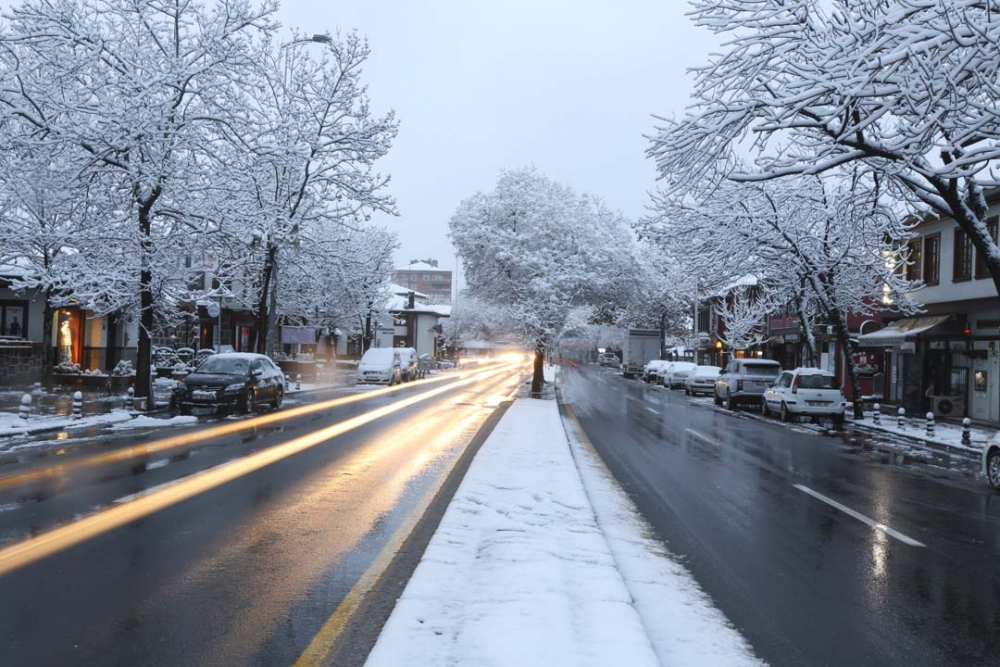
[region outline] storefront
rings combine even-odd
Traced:
[[[64,363],[80,364],[83,360],[84,314],[79,307],[65,307],[59,309],[55,314],[55,330],[54,341],[57,351],[56,357],[57,363]]]
[[[885,403],[902,407],[909,413],[921,414],[930,410],[940,417],[960,417],[968,415],[973,392],[972,383],[973,360],[981,353],[976,351],[970,329],[964,326],[964,317],[956,315],[931,315],[898,320],[878,331],[859,336],[859,343],[869,349],[880,348],[884,350],[885,378]],[[984,374],[982,381],[988,383],[988,377]]]

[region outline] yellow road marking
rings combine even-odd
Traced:
[[[407,517],[376,557],[372,563],[342,600],[292,667],[317,667],[324,664],[330,652],[363,599],[382,573],[387,567],[428,507],[436,494],[427,494]],[[507,400],[515,398],[519,391],[520,374],[512,391],[506,396]]]
[[[509,367],[479,373],[454,383],[401,400],[236,460],[192,475],[173,485],[108,508],[67,525],[47,531],[41,534],[0,550],[0,575],[62,551],[104,533],[164,509],[344,433],[453,389],[508,371]]]

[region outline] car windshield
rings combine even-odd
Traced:
[[[809,375],[800,375],[798,378],[798,387],[806,389],[837,389],[835,377],[830,375],[811,374]]]
[[[780,373],[780,366],[769,364],[746,364],[744,367],[744,375],[775,377]]]
[[[224,357],[216,356],[208,358],[198,369],[198,373],[227,374],[246,374],[250,366],[250,359],[241,357]]]

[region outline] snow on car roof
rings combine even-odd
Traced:
[[[237,352],[230,352],[228,353],[219,353],[212,356],[213,359],[244,359],[251,360],[265,358],[269,358],[265,355],[255,353]]]
[[[801,375],[823,375],[832,376],[835,374],[829,371],[821,369],[809,367],[799,367],[794,370],[795,373]]]

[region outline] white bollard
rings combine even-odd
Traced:
[[[32,389],[31,394],[34,396],[41,396],[44,392],[41,385],[41,382],[35,382]]]
[[[76,391],[73,396],[72,413],[72,419],[80,419],[82,416],[83,396],[81,391]]]
[[[927,412],[925,416],[926,420],[926,436],[930,438],[934,437],[935,433],[935,420],[933,412]]]
[[[906,425],[905,420],[905,412],[904,408],[900,407],[897,412],[897,424],[900,429],[905,429]]]
[[[964,418],[962,424],[963,424],[962,437],[961,441],[963,445],[971,445],[971,420],[968,418]]]
[[[30,394],[24,393],[21,399],[19,409],[19,417],[26,422],[30,416],[32,399]]]
[[[872,420],[874,425],[880,425],[881,404],[876,403],[872,406],[874,411],[872,416]]]
[[[289,390],[290,386],[290,379],[291,379],[289,374],[285,374],[284,379],[284,387],[286,394]]]
[[[127,388],[125,400],[125,409],[131,413],[135,412],[134,406],[135,398],[134,393],[134,388],[130,386]]]
[[[301,391],[301,374],[297,374],[296,377],[296,391]]]

